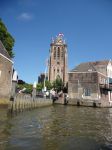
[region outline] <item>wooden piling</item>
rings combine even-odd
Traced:
[[[32,95],[25,94],[21,93],[23,94],[17,94],[16,97],[14,97],[13,101],[10,101],[9,104],[8,109],[10,113],[14,113],[17,114],[26,110],[30,110],[40,107],[50,105],[52,105],[52,100],[50,99],[40,98],[36,98],[36,96],[34,100],[31,96]]]

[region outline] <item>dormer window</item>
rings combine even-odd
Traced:
[[[88,69],[89,72],[92,72],[92,69]]]

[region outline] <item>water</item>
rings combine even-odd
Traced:
[[[94,108],[84,107],[66,106],[56,105],[54,106],[53,106],[41,108],[35,109],[37,110],[29,111],[25,112],[13,117],[7,116],[5,110],[0,110],[0,150],[56,150],[111,150],[112,148],[112,108]]]

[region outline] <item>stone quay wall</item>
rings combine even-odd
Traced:
[[[97,100],[87,99],[76,99],[72,98],[74,99],[69,99],[69,100],[68,104],[71,105],[77,106],[81,106],[94,107],[103,107],[101,104],[101,100]],[[105,105],[104,107],[106,107]]]
[[[70,98],[68,102],[68,105],[81,106],[94,107],[101,107],[101,108],[105,107],[109,108],[107,107],[111,108],[110,107],[112,108],[112,102],[106,101],[103,99],[95,100],[97,99],[92,100],[94,99],[77,99],[73,98],[73,99]]]
[[[43,98],[31,97],[31,95],[25,94],[17,94],[14,99],[12,99],[14,98],[10,99],[8,107],[8,111],[12,113],[16,113],[21,112],[26,110],[30,110],[35,108],[47,106],[52,105],[52,101],[51,99]]]

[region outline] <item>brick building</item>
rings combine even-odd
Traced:
[[[60,33],[55,39],[52,39],[52,41],[50,45],[50,51],[49,66],[48,71],[49,69],[48,74],[48,79],[51,83],[55,80],[56,80],[57,77],[62,79],[63,83],[66,84],[68,80],[68,67],[67,69],[68,65],[67,67],[68,56],[67,49],[67,45],[64,39],[63,38],[63,34]]]
[[[107,106],[112,106],[112,67],[112,61],[104,60],[106,61],[100,61],[92,62],[82,63],[69,72],[68,87],[68,93],[71,99],[70,102],[72,104],[76,104],[92,106],[95,105],[104,107]]]
[[[6,99],[10,97],[11,88],[12,82],[12,78],[13,68],[12,70],[13,63],[8,53],[3,45],[1,41],[0,42],[0,99]]]

